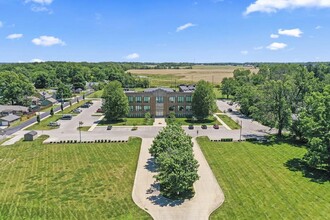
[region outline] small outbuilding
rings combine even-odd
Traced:
[[[25,134],[24,136],[24,140],[27,141],[33,141],[37,138],[37,134],[39,134],[35,131],[31,131],[31,132]]]
[[[0,124],[3,126],[8,126],[12,123],[19,120],[20,118],[20,116],[14,115],[12,114],[8,114],[10,115],[0,118]]]

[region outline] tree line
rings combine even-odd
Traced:
[[[313,64],[309,65],[293,64],[274,64],[270,65],[260,65],[258,74],[254,74],[247,70],[238,69],[234,71],[234,78],[224,78],[221,85],[222,93],[228,97],[232,97],[239,105],[242,113],[268,126],[278,129],[278,135],[282,136],[283,131],[288,131],[295,138],[308,143],[308,153],[304,156],[308,164],[314,167],[327,167],[330,171],[330,65],[326,64]]]
[[[84,89],[87,82],[98,82],[96,89],[102,89],[106,82],[116,80],[122,83],[123,87],[140,87],[147,88],[150,84],[148,78],[143,78],[130,74],[127,70],[138,67],[140,64],[130,63],[78,63],[56,62],[47,62],[43,63],[32,63],[10,64],[0,64],[0,104],[28,105],[26,96],[31,96],[35,93],[35,89],[59,88],[58,94],[60,97],[67,98],[71,96],[70,90],[81,88]]]

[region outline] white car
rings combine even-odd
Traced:
[[[71,112],[76,113],[81,113],[83,111],[79,108],[75,109]]]
[[[51,122],[50,121],[49,126],[53,127],[57,127],[61,125],[60,124],[59,122]]]

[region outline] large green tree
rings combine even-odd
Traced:
[[[102,96],[104,100],[102,107],[103,110],[105,115],[105,118],[109,121],[117,120],[124,117],[128,114],[129,110],[128,99],[124,92],[124,91],[120,82],[116,81],[111,81],[104,89],[103,96]]]
[[[285,82],[280,80],[272,80],[267,82],[261,87],[261,91],[258,95],[258,101],[252,106],[248,110],[252,112],[252,117],[256,119],[264,124],[278,129],[278,135],[281,136],[284,129],[290,127],[292,121],[292,117],[291,104],[288,96],[292,92],[291,90],[292,86],[289,82]]]
[[[306,104],[306,108],[301,112],[300,117],[304,136],[308,139],[308,151],[304,158],[305,158],[308,164],[314,167],[320,167],[322,168],[327,166],[328,171],[330,171],[330,85],[326,85],[323,92],[315,92],[305,98]]]
[[[203,80],[202,80],[197,83],[195,91],[193,95],[192,102],[192,109],[195,117],[199,119],[204,119],[211,115],[212,113],[216,111],[216,96],[213,90],[213,85],[210,83]]]
[[[32,83],[30,82],[26,76],[22,74],[18,74],[14,72],[6,71],[2,71],[4,72],[0,72],[0,103],[5,104],[11,104],[15,105],[26,104],[27,102],[27,97],[32,95],[34,92],[34,87]]]
[[[73,95],[72,94],[70,86],[62,83],[61,82],[58,86],[56,93],[56,98],[58,99],[62,99],[69,98]]]
[[[235,95],[238,85],[237,81],[233,78],[225,78],[222,80],[221,87],[222,94],[227,96],[227,100],[228,99],[230,95]]]
[[[191,139],[178,124],[171,124],[162,130],[155,139],[149,151],[155,158],[158,173],[156,177],[160,184],[162,194],[170,198],[174,198],[184,196],[185,193],[193,192],[193,183],[199,179],[197,172],[199,166],[197,161],[194,157],[192,148],[193,146]]]

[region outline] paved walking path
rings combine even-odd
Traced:
[[[166,126],[166,123],[165,118],[155,118],[153,125],[153,126],[157,126],[164,127]]]
[[[198,161],[200,165],[198,171],[200,178],[194,185],[195,195],[191,200],[181,201],[174,201],[166,199],[159,195],[159,187],[154,178],[155,172],[155,167],[151,156],[148,151],[148,150],[152,143],[153,139],[143,138],[142,143],[141,150],[136,173],[132,196],[135,203],[141,208],[149,213],[156,220],[161,219],[188,220],[207,220],[210,214],[224,202],[224,195],[203,154],[195,139],[193,139],[195,157]]]

